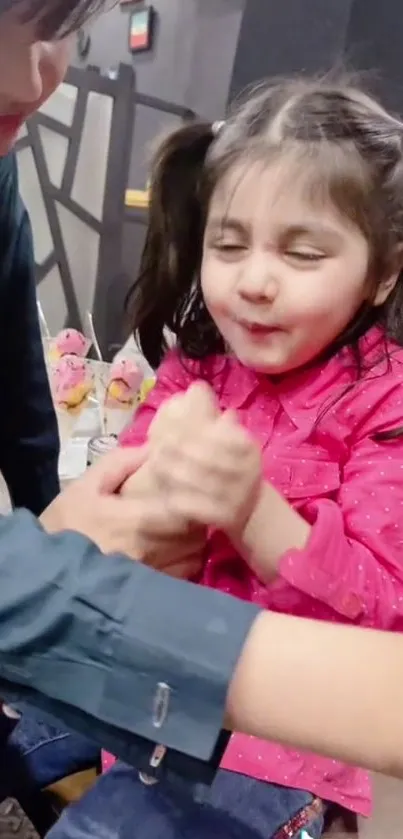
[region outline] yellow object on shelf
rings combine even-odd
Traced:
[[[126,189],[125,202],[126,206],[129,207],[139,209],[147,209],[149,204],[149,193],[148,189],[142,190]]]

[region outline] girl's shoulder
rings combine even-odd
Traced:
[[[403,425],[403,348],[391,341],[385,340],[379,348],[379,352],[371,357],[362,374],[353,387],[347,389],[345,394],[341,401],[340,408],[355,436],[372,435]]]

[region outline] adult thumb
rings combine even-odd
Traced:
[[[117,492],[128,478],[132,475],[142,466],[146,459],[148,450],[146,445],[141,447],[126,447],[118,448],[106,454],[95,464],[88,470],[85,477],[87,484],[100,493],[107,494],[112,494]]]

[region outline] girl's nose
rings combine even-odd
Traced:
[[[271,260],[266,253],[260,253],[251,254],[247,262],[243,264],[243,269],[239,277],[237,287],[239,295],[248,302],[263,303],[272,301],[277,294],[278,284],[275,275],[274,266]]]
[[[274,277],[266,271],[255,271],[252,273],[248,273],[244,275],[238,284],[238,293],[245,301],[255,303],[265,303],[270,302],[276,297],[278,289],[278,284]]]

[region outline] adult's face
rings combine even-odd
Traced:
[[[2,4],[0,0],[0,157],[8,153],[15,142],[22,124],[53,92],[64,77],[69,61],[72,36],[58,37],[51,37],[36,16],[30,16],[28,0],[18,0],[10,4],[6,11],[1,12]],[[50,0],[43,0],[43,7],[50,4]]]

